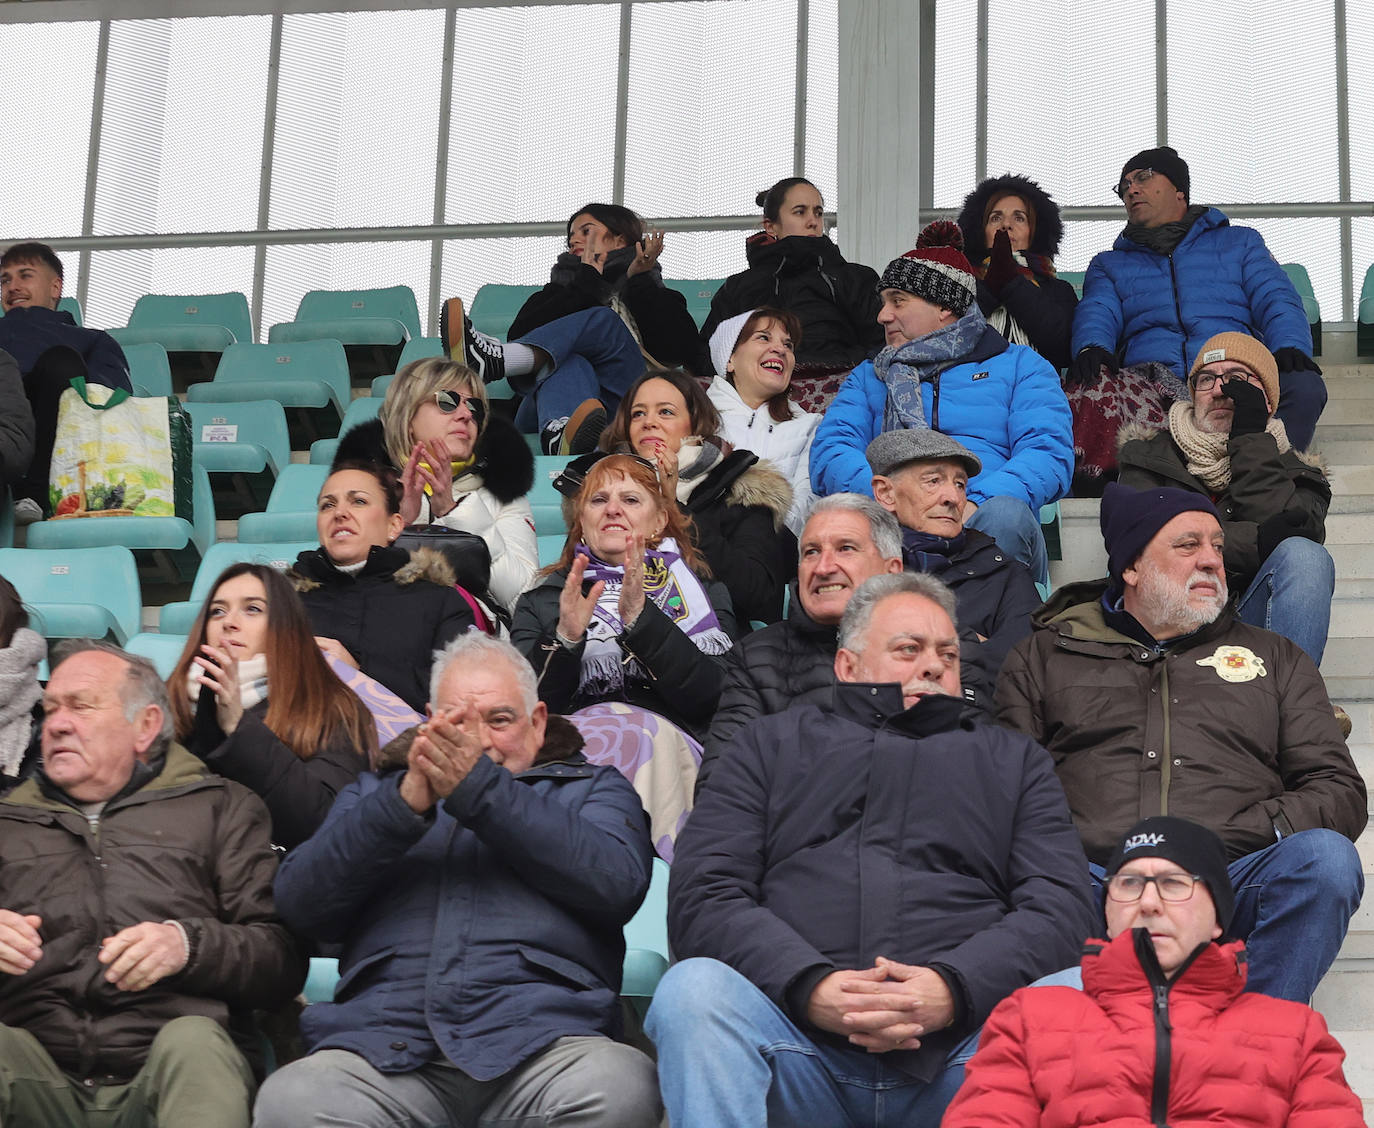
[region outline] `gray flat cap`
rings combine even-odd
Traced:
[[[941,432],[927,428],[911,428],[882,432],[866,447],[866,457],[873,474],[886,476],[909,462],[950,460],[962,463],[971,479],[979,474],[982,467],[980,460],[961,444]]]

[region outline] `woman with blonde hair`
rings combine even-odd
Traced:
[[[710,570],[692,542],[690,523],[675,503],[661,492],[656,467],[637,455],[590,455],[571,463],[559,487],[571,494],[572,525],[562,556],[517,603],[511,641],[528,657],[539,676],[540,697],[554,713],[566,713],[601,701],[622,701],[653,711],[699,737],[715,712],[724,678],[724,656],[735,634],[735,620],[726,588],[710,578]]]
[[[217,773],[249,787],[264,800],[272,818],[272,841],[289,849],[308,838],[322,822],[339,791],[365,770],[377,744],[373,717],[361,700],[337,677],[322,654],[300,598],[284,575],[261,563],[239,563],[225,570],[214,584],[168,683],[176,738]]]
[[[337,460],[364,459],[391,465],[402,477],[401,515],[405,525],[436,525],[480,536],[490,553],[489,592],[494,599],[508,609],[533,578],[538,564],[536,536],[527,494],[533,483],[533,454],[510,422],[491,413],[484,384],[471,369],[444,358],[427,358],[405,365],[389,385],[378,419],[353,428],[340,441]]]

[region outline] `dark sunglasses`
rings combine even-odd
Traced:
[[[470,396],[462,396],[457,392],[446,390],[442,390],[433,393],[433,398],[440,411],[445,414],[451,414],[458,410],[460,406],[465,406],[472,417],[478,429],[481,430],[486,416],[487,407],[481,400]]]
[[[592,467],[614,453],[596,451],[580,456],[570,461],[553,480],[553,487],[561,494],[570,498],[577,497]],[[620,453],[619,457],[628,457],[657,474],[657,464],[634,453]]]

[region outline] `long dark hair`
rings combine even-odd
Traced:
[[[603,433],[599,444],[601,449],[609,451],[630,448],[629,428],[631,407],[641,387],[649,380],[660,379],[669,383],[681,393],[686,404],[691,428],[690,434],[706,438],[718,437],[722,426],[719,413],[696,378],[681,368],[668,369],[658,368],[649,370],[632,385],[621,400],[617,413]]]
[[[376,748],[376,729],[369,709],[332,671],[316,644],[310,619],[297,592],[281,573],[266,564],[243,562],[229,566],[217,579],[198,616],[181,657],[167,682],[177,740],[186,742],[194,727],[195,709],[187,688],[190,668],[205,641],[211,603],[225,582],[249,574],[261,582],[267,597],[268,628],[264,650],[270,679],[265,725],[302,760],[311,758],[321,747],[336,741],[349,744],[368,762]]]

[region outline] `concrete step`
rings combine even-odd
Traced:
[[[1324,677],[1374,679],[1374,647],[1368,637],[1350,638],[1333,637],[1329,639],[1320,668]]]
[[[1367,640],[1374,636],[1374,601],[1363,599],[1335,598],[1332,602],[1330,628],[1328,634],[1328,638],[1363,638]]]
[[[1340,704],[1349,711],[1351,704],[1374,703],[1374,679],[1354,676],[1349,676],[1323,671],[1323,678],[1326,684],[1328,695],[1332,701]],[[1374,791],[1374,778],[1369,778],[1370,787]]]
[[[1347,424],[1374,424],[1374,397],[1359,395],[1350,395],[1339,398],[1334,410],[1329,397],[1327,407],[1320,418],[1316,433],[1321,434],[1323,428]]]
[[[1325,439],[1319,436],[1316,442],[1319,452],[1330,467],[1345,466],[1369,466],[1374,458],[1374,435],[1366,439],[1352,439],[1344,436]]]

